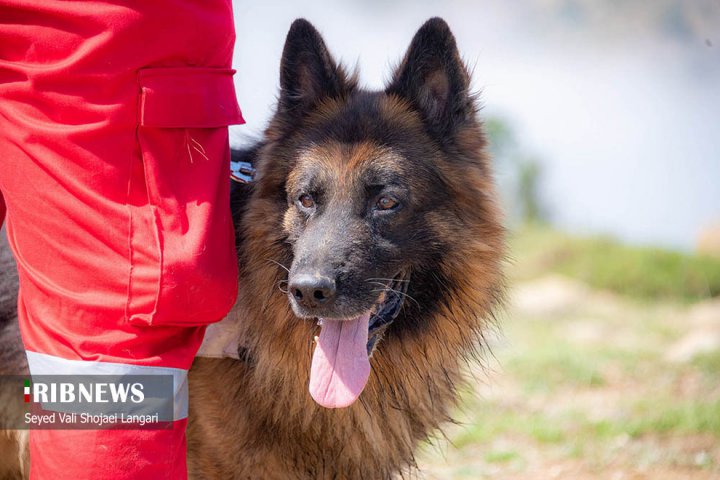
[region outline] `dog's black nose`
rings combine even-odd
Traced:
[[[319,275],[301,274],[293,277],[289,283],[289,290],[299,304],[307,308],[315,308],[321,305],[329,304],[335,298],[336,288],[334,279]]]

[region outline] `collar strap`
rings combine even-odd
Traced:
[[[230,176],[231,180],[243,184],[250,184],[254,183],[255,179],[256,170],[251,164],[247,162],[237,161],[230,161],[230,167],[231,171]]]

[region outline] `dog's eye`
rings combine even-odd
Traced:
[[[298,201],[302,207],[302,208],[306,209],[310,209],[314,208],[315,204],[315,202],[313,198],[310,194],[304,194],[299,197]]]
[[[397,207],[398,203],[395,199],[387,196],[382,196],[377,200],[376,205],[377,210],[390,210]]]

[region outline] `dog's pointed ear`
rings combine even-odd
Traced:
[[[349,88],[346,75],[342,68],[337,65],[328,50],[321,36],[311,23],[304,19],[297,19],[292,24],[287,36],[281,60],[280,83],[279,113],[294,116],[301,116],[308,112],[323,98],[340,96],[347,92]]]
[[[470,77],[468,71],[459,54],[454,37],[448,25],[443,19],[436,17],[427,21],[416,33],[402,62],[396,70],[386,91],[387,95],[397,95],[409,101],[421,114],[427,126],[441,138],[451,135],[464,121],[475,115],[474,101],[469,91]]]

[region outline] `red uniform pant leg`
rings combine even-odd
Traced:
[[[232,90],[230,66],[234,41],[231,3],[223,0],[128,2],[0,1],[0,186],[7,210],[7,235],[17,260],[20,280],[18,316],[32,374],[53,374],[53,362],[86,374],[99,364],[154,368],[170,367],[177,374],[175,398],[180,404],[188,399],[184,376],[201,341],[205,325],[221,319],[235,301],[237,274],[229,202],[227,125],[243,121]],[[31,431],[31,477],[37,479],[176,479],[185,477],[185,405],[171,430],[125,430]]]

